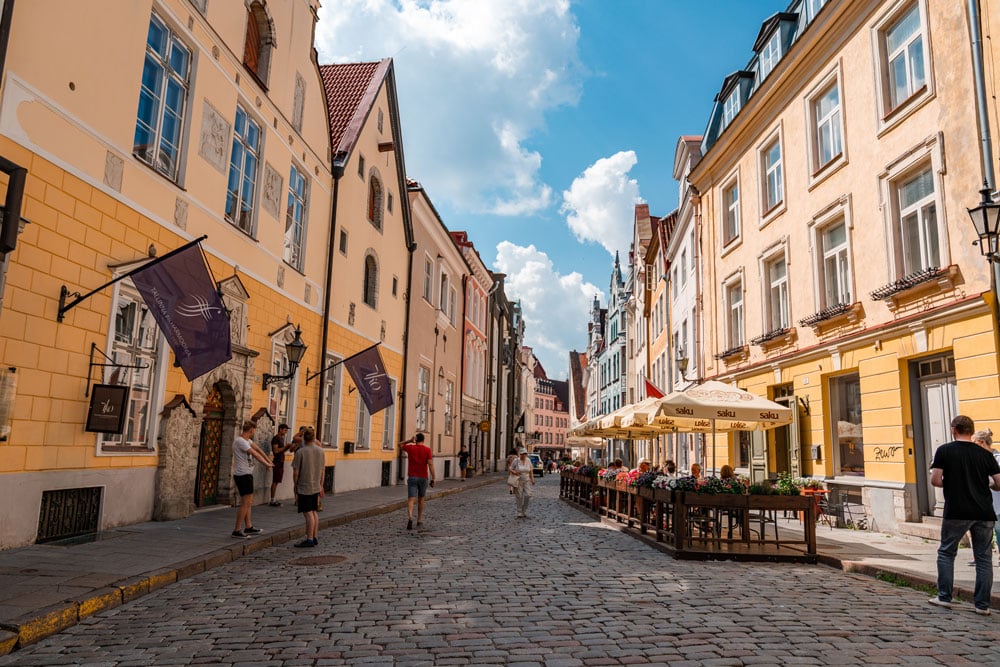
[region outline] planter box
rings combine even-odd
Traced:
[[[655,500],[654,493],[655,489],[646,487],[640,487],[637,491],[639,496],[645,499],[650,500]]]
[[[742,494],[708,494],[693,492],[683,492],[683,502],[687,505],[692,506],[718,508],[733,509],[747,509],[749,496]]]

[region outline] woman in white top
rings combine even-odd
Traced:
[[[517,518],[527,518],[527,511],[531,496],[531,488],[535,483],[532,462],[528,457],[526,448],[522,447],[518,449],[518,455],[509,465],[509,474],[518,476],[518,484],[513,488],[516,499],[517,513]]]

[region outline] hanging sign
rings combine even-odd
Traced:
[[[92,386],[91,399],[85,431],[102,433],[121,434],[124,427],[126,410],[128,403],[129,388],[126,386],[99,384]]]

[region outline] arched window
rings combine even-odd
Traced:
[[[363,302],[374,309],[376,306],[376,299],[378,284],[378,271],[376,259],[373,255],[368,254],[365,259],[363,293]]]
[[[275,45],[274,31],[273,26],[262,3],[256,1],[250,4],[248,12],[243,64],[263,86],[267,86],[271,53]]]
[[[369,222],[377,229],[381,230],[383,221],[383,206],[384,192],[380,177],[376,171],[372,170],[369,181],[367,215]]]

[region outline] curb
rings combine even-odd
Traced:
[[[0,622],[0,657],[66,629],[94,614],[117,607],[177,582],[247,556],[264,549],[286,543],[305,535],[304,525],[287,529],[279,529],[273,533],[252,538],[237,546],[223,547],[177,564],[116,582],[108,586],[5,622]],[[339,526],[361,519],[390,513],[406,507],[408,502],[404,499],[338,516],[320,520],[320,529]],[[501,478],[491,478],[484,475],[484,479],[457,487],[439,491],[427,496],[428,501],[501,482]]]

